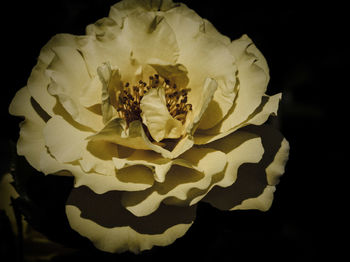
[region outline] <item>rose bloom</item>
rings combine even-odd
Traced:
[[[288,143],[278,131],[264,124],[271,115],[276,115],[281,94],[270,96],[265,94],[269,79],[269,71],[266,60],[247,35],[232,41],[218,32],[210,22],[200,17],[185,5],[167,0],[150,1],[124,0],[112,6],[109,15],[86,27],[86,35],[78,36],[67,34],[56,35],[43,47],[26,86],[18,91],[10,106],[10,113],[25,118],[20,127],[20,136],[17,146],[18,155],[23,155],[32,166],[45,174],[74,176],[75,183],[66,205],[66,214],[72,228],[92,241],[96,248],[109,252],[130,251],[136,253],[157,246],[169,245],[184,234],[194,222],[197,202],[204,201],[221,210],[254,209],[265,211],[271,206],[275,187],[284,171],[289,149]]]

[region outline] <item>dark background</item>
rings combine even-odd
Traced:
[[[247,33],[268,60],[271,78],[267,94],[283,93],[283,99],[280,106],[279,121],[281,131],[289,141],[291,146],[290,157],[285,174],[277,188],[273,205],[269,212],[249,211],[221,212],[203,203],[199,206],[197,220],[185,236],[167,248],[158,248],[137,256],[126,254],[114,258],[102,256],[107,260],[167,259],[174,256],[186,257],[185,252],[189,252],[201,258],[219,259],[223,261],[256,261],[268,259],[274,261],[315,261],[330,255],[333,262],[339,252],[330,247],[345,235],[338,225],[345,212],[337,207],[341,194],[340,186],[348,172],[340,168],[345,162],[346,137],[348,117],[344,116],[347,105],[346,97],[349,84],[344,80],[348,75],[348,35],[346,9],[334,2],[307,6],[303,3],[292,1],[271,5],[248,3],[236,3],[236,1],[183,1],[201,16],[210,20],[221,33],[235,39]],[[59,1],[10,1],[0,6],[3,14],[1,29],[1,106],[2,134],[1,138],[2,168],[6,168],[7,152],[6,145],[9,140],[16,141],[18,137],[18,119],[8,115],[7,108],[16,91],[24,86],[42,46],[56,33],[84,34],[85,26],[107,15],[110,7],[116,1],[106,0],[85,1],[81,0],[63,0]],[[85,261],[94,261],[99,255],[89,255],[78,253],[73,258],[83,257]],[[68,261],[69,257],[65,258],[57,261]]]

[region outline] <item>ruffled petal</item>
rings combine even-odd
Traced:
[[[53,116],[47,123],[43,129],[43,132],[45,140],[45,144],[52,155],[60,162],[66,163],[73,162],[82,158],[83,150],[86,148],[88,141],[85,139],[93,133],[77,129],[61,117],[59,116]]]
[[[124,119],[117,118],[112,120],[99,132],[89,137],[89,139],[94,141],[101,140],[107,141],[113,143],[134,149],[148,150],[152,150],[156,152],[161,154],[164,158],[174,158],[178,156],[193,146],[193,138],[188,135],[186,135],[180,139],[177,143],[175,147],[170,151],[158,145],[151,142],[146,135],[141,122],[139,121],[134,121],[130,123],[128,129]]]
[[[72,117],[77,122],[98,131],[103,127],[101,116],[97,115],[86,108],[80,103],[80,98],[86,95],[84,92],[87,86],[89,86],[91,82],[84,59],[81,54],[76,48],[69,46],[61,46],[52,48],[55,55],[51,63],[46,71],[46,73],[51,80],[48,90],[50,94],[56,96],[63,107]]]
[[[143,123],[147,126],[150,133],[153,139],[158,142],[166,138],[179,138],[183,132],[182,123],[178,120],[173,118],[167,108],[165,98],[165,93],[164,88],[152,88],[145,94],[141,101],[140,105],[141,111],[142,109],[141,115]]]
[[[154,246],[165,246],[170,244],[180,237],[184,235],[194,221],[195,215],[196,207],[178,207],[161,205],[158,210],[151,215],[142,218],[136,217],[126,210],[120,204],[120,192],[112,191],[101,195],[97,195],[86,187],[81,187],[72,190],[66,206],[66,213],[71,227],[83,236],[91,240],[95,247],[105,252],[120,253],[129,250],[134,253],[138,253],[143,250],[151,249]]]
[[[125,192],[122,197],[122,204],[131,212],[137,216],[145,216],[150,214],[156,210],[163,201],[167,204],[184,206],[185,205],[194,204],[200,200],[199,195],[203,190],[208,188],[210,185],[214,176],[220,174],[224,169],[226,165],[226,158],[224,153],[216,150],[201,148],[193,148],[182,155],[180,158],[192,164],[192,168],[185,167],[174,162],[167,174],[164,182],[162,183],[157,182],[150,188],[148,190],[130,193]],[[191,201],[196,198],[196,202]]]
[[[115,166],[118,170],[131,166],[142,165],[148,167],[152,171],[154,176],[154,180],[160,183],[164,182],[167,174],[170,169],[174,164],[185,167],[192,168],[196,168],[192,163],[186,160],[181,158],[171,159],[165,158],[158,154],[152,151],[140,150],[135,150],[132,154],[125,158],[115,157],[113,159]]]
[[[195,144],[205,144],[222,138],[228,135],[245,126],[250,125],[261,125],[268,120],[269,116],[273,115],[277,115],[278,108],[281,97],[281,94],[277,94],[273,96],[269,96],[265,95],[262,97],[262,101],[258,108],[243,122],[240,125],[230,128],[223,132],[220,130],[224,126],[229,126],[233,119],[233,114],[228,114],[221,123],[213,128],[206,130],[199,130],[194,136],[194,140]],[[227,128],[223,128],[224,131]]]
[[[47,67],[51,64],[55,56],[54,51],[53,53],[52,48],[63,46],[76,46],[76,36],[68,34],[58,34],[51,38],[49,42],[41,49],[37,64],[33,69],[27,83],[28,89],[31,96],[38,102],[45,112],[52,116],[53,114],[53,108],[56,104],[56,100],[53,96],[48,93],[48,87],[51,81],[46,72]]]
[[[234,107],[230,110],[229,115],[220,126],[220,132],[224,132],[234,127],[239,125],[243,122],[258,108],[261,103],[269,81],[269,71],[266,60],[261,53],[256,47],[248,36],[244,35],[239,39],[234,40],[230,46],[230,50],[236,59],[238,70],[237,78],[239,79],[239,90],[238,95],[236,98]]]
[[[185,65],[189,73],[190,82],[188,87],[192,90],[189,95],[189,100],[195,99],[198,94],[202,92],[201,88],[208,77],[215,79],[218,83],[218,88],[206,112],[200,125],[200,128],[210,128],[216,124],[227,114],[228,110],[232,107],[236,91],[235,86],[236,80],[235,76],[236,70],[234,57],[225,43],[226,41],[221,38],[217,38],[217,34],[209,27],[206,32],[205,22],[192,10],[182,4],[176,7],[163,14],[167,21],[174,31],[176,35],[180,52],[178,62]],[[213,112],[215,112],[215,117],[212,117]]]
[[[284,170],[283,166],[284,166],[288,157],[288,143],[279,132],[268,126],[251,126],[244,128],[244,131],[261,137],[264,150],[263,158],[257,163],[244,163],[239,167],[237,177],[232,185],[224,188],[222,187],[214,187],[206,196],[204,200],[217,208],[224,210],[247,209],[255,208],[264,211],[266,211],[271,205],[275,189],[275,185],[279,176],[281,176]]]

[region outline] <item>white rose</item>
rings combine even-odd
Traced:
[[[23,155],[34,168],[46,174],[71,175],[75,177],[75,186],[67,203],[66,213],[72,228],[92,241],[97,248],[109,252],[122,252],[128,250],[136,253],[156,245],[162,246],[170,244],[185,233],[194,221],[196,204],[203,200],[222,210],[247,209],[267,210],[272,202],[274,190],[288,157],[288,143],[277,131],[262,125],[271,114],[276,115],[281,94],[270,96],[265,94],[269,78],[269,70],[265,59],[247,35],[233,41],[217,32],[213,25],[182,4],[174,3],[170,0],[124,0],[112,6],[108,17],[88,26],[84,36],[62,34],[54,36],[42,50],[26,86],[18,91],[10,106],[10,114],[24,117],[17,146],[18,154]]]

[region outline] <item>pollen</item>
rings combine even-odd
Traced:
[[[119,117],[125,119],[128,126],[132,121],[141,120],[141,112],[140,104],[143,97],[151,88],[164,88],[165,94],[165,99],[167,108],[170,114],[173,118],[179,120],[183,124],[185,123],[188,112],[192,110],[192,105],[188,103],[188,98],[187,96],[191,89],[179,88],[176,84],[168,79],[164,78],[157,74],[148,77],[148,84],[140,79],[135,85],[131,86],[129,82],[123,83],[123,91],[116,93],[117,106],[117,110]]]

